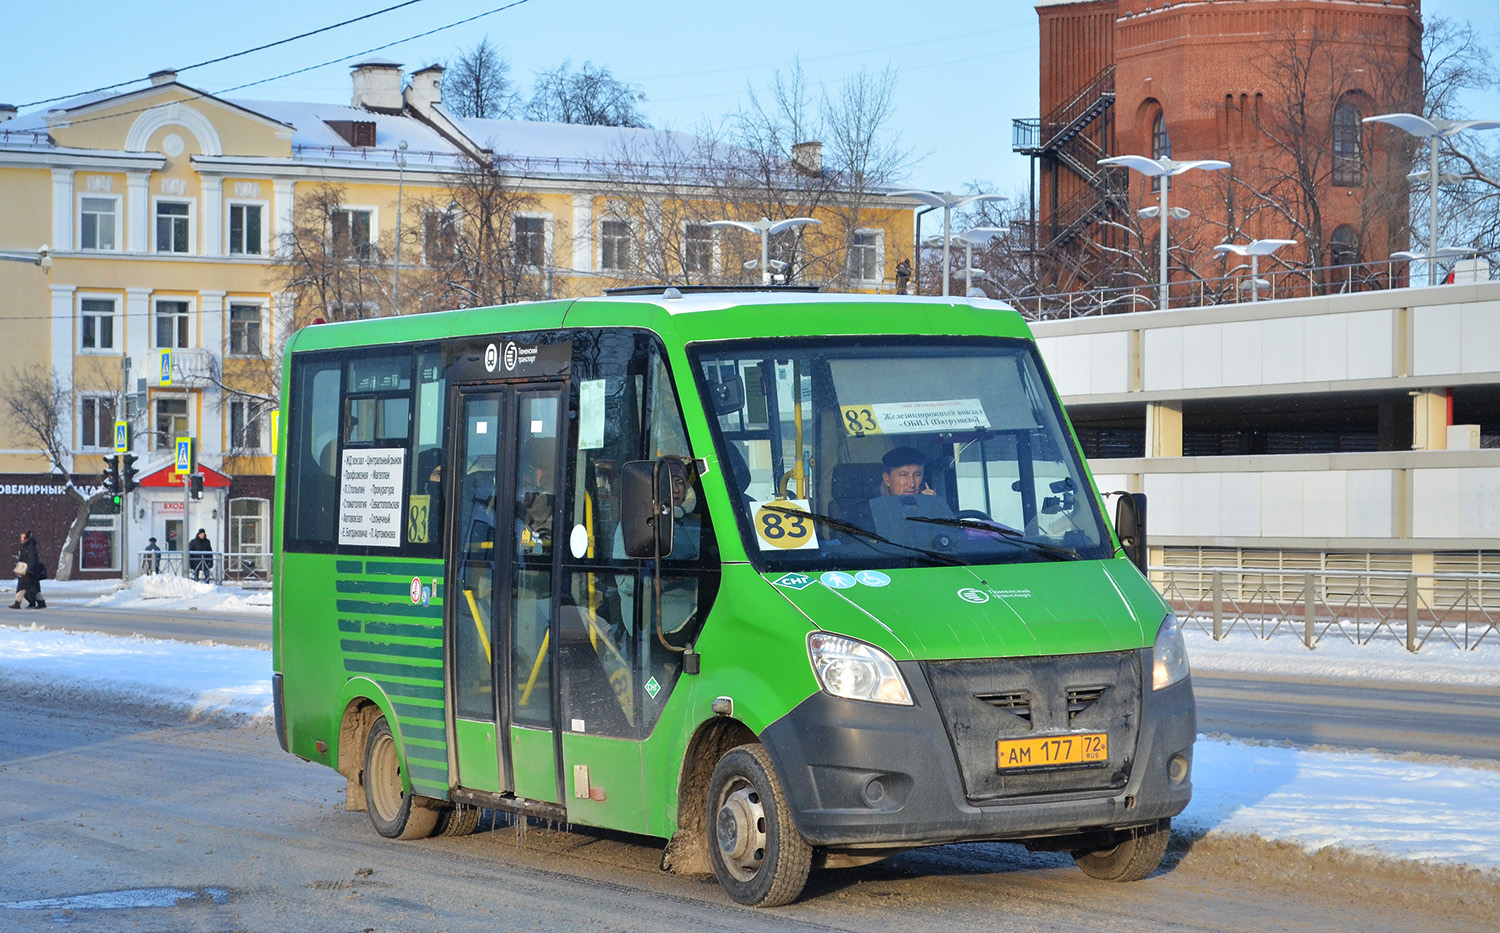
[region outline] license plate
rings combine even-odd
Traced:
[[[1103,732],[1011,740],[999,740],[998,745],[998,766],[1000,770],[1007,770],[1093,764],[1106,761],[1108,757],[1108,737]]]

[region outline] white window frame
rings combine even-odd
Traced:
[[[266,402],[256,399],[239,397],[229,399],[225,420],[226,450],[235,451],[242,451],[253,454],[269,454],[266,438],[269,407]],[[255,422],[255,444],[251,446],[241,446],[237,441],[233,427],[235,409],[239,409],[242,420]]]
[[[227,201],[224,216],[224,229],[223,234],[224,256],[234,259],[268,259],[271,251],[268,243],[269,239],[270,202],[265,200],[235,198]],[[236,253],[232,251],[233,243],[231,235],[233,210],[237,207],[258,207],[261,215],[261,240],[258,252],[254,253],[242,252]]]
[[[362,212],[370,214],[369,240],[365,245],[372,247],[378,245],[379,235],[379,208],[373,205],[343,204],[334,212],[338,214]],[[328,247],[331,252],[334,245],[334,234],[331,220],[328,232]]]
[[[100,429],[94,444],[87,444],[85,438],[85,426],[90,420],[86,415],[86,407],[88,402],[92,401],[98,404],[99,400],[106,400],[112,404],[117,402],[116,394],[107,392],[79,392],[78,397],[78,434],[76,440],[78,451],[112,451],[114,446],[114,421],[119,419],[118,409],[108,423],[108,431],[104,430],[104,425],[98,425],[98,414],[96,409],[93,420]]]
[[[688,250],[688,231],[690,227],[702,227],[708,231],[711,247],[709,269],[702,274],[711,277],[719,274],[722,266],[721,245],[721,239],[717,228],[708,227],[706,222],[692,221],[682,221],[680,226],[682,274],[686,277],[691,274],[687,268]]]
[[[524,268],[530,271],[538,272],[553,266],[553,218],[551,213],[517,211],[512,213],[512,242],[515,243],[519,232],[515,221],[522,218],[531,219],[540,219],[543,223],[543,232],[542,265],[525,264]]]
[[[197,310],[196,298],[192,296],[167,295],[153,296],[150,307],[149,334],[151,349],[191,349],[198,347]],[[184,303],[187,307],[188,333],[186,346],[163,346],[157,342],[158,334],[158,306],[162,302]]]
[[[596,259],[596,268],[602,272],[627,272],[634,271],[638,266],[637,255],[638,251],[635,234],[635,225],[628,219],[612,216],[605,216],[600,219],[596,238],[599,247]],[[604,265],[604,227],[605,223],[614,223],[623,224],[627,231],[625,240],[630,254],[626,265],[608,266]]]
[[[885,230],[878,228],[859,228],[854,231],[854,236],[868,236],[873,235],[875,239],[874,249],[875,253],[874,272],[874,278],[861,277],[857,278],[853,275],[852,261],[850,263],[850,281],[868,285],[880,285],[884,280]],[[850,254],[849,260],[852,260],[855,248],[851,237]]]
[[[172,437],[163,438],[158,436],[158,405],[164,401],[184,401],[184,411],[185,429],[180,436],[191,436],[194,423],[193,394],[181,392],[154,393],[150,398],[148,413],[150,420],[146,431],[151,440],[152,450],[174,450],[176,433],[172,432]]]
[[[228,545],[225,550],[232,553],[247,554],[270,554],[270,502],[266,499],[255,497],[237,497],[228,501],[227,506],[229,521],[229,532]],[[260,546],[264,549],[259,551],[246,551],[238,549],[239,535],[238,530],[240,526],[250,522],[260,523]],[[240,503],[255,503],[258,514],[251,516],[235,515],[235,506]]]
[[[123,352],[123,322],[120,316],[120,296],[115,294],[86,292],[79,292],[77,296],[77,352],[81,355],[120,356]],[[84,346],[84,317],[102,318],[107,316],[111,321],[112,346],[106,348],[97,346],[92,348]],[[108,301],[112,307],[108,315],[95,312],[85,312],[83,303],[87,301]],[[98,329],[96,325],[96,343],[98,338]]]
[[[224,345],[223,352],[226,357],[249,359],[265,359],[269,354],[270,305],[268,299],[261,297],[230,297],[225,299],[224,318]],[[260,332],[257,351],[248,353],[234,350],[233,337],[233,311],[236,307],[255,306],[260,310]]]
[[[183,196],[153,196],[151,200],[151,212],[150,235],[151,252],[159,255],[188,256],[197,254],[197,199]],[[174,250],[162,250],[157,248],[158,226],[160,218],[158,211],[163,203],[186,204],[188,208],[187,221],[187,250],[181,252]]]
[[[75,209],[75,214],[77,225],[77,247],[78,251],[111,253],[123,253],[123,196],[117,193],[84,191],[78,194]],[[83,242],[83,203],[84,199],[99,199],[114,201],[114,248],[103,248],[86,246]]]

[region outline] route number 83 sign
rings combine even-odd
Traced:
[[[751,512],[758,543],[761,550],[787,550],[816,549],[818,545],[814,521],[803,513],[809,512],[809,500],[786,499],[767,502],[756,502],[751,504]]]

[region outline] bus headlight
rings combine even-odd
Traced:
[[[875,646],[842,636],[821,632],[814,632],[808,636],[808,652],[813,669],[823,691],[837,697],[898,705],[913,705],[908,689],[893,659],[885,652]]]
[[[1179,682],[1189,676],[1189,667],[1185,645],[1178,622],[1174,614],[1168,613],[1161,624],[1153,646],[1152,690],[1159,690]]]

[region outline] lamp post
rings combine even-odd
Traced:
[[[887,197],[911,197],[935,208],[941,207],[944,212],[942,241],[943,247],[942,296],[949,296],[950,255],[951,237],[950,227],[952,210],[975,202],[1007,200],[1003,195],[987,194],[956,196],[950,192],[937,192],[913,189],[892,192],[888,192]]]
[[[53,265],[53,260],[50,254],[50,247],[45,244],[33,252],[11,251],[0,251],[0,261],[11,261],[22,262],[39,266],[43,269],[50,271]]]
[[[1500,120],[1475,120],[1455,121],[1435,117],[1430,119],[1409,113],[1391,113],[1363,118],[1364,123],[1380,122],[1394,126],[1409,134],[1426,140],[1429,148],[1429,170],[1425,173],[1414,173],[1407,178],[1420,181],[1424,176],[1429,183],[1429,241],[1427,254],[1421,257],[1404,250],[1405,256],[1396,253],[1392,258],[1424,258],[1428,261],[1429,285],[1437,285],[1437,259],[1450,257],[1440,257],[1438,243],[1438,186],[1441,179],[1438,167],[1439,148],[1441,140],[1466,130],[1500,128]]]
[[[1258,276],[1258,257],[1268,256],[1284,246],[1295,245],[1297,241],[1284,239],[1259,239],[1243,245],[1226,243],[1213,247],[1216,254],[1232,253],[1241,257],[1248,257],[1250,261],[1250,280],[1251,302],[1257,302],[1260,283]]]
[[[951,240],[963,244],[965,251],[965,297],[972,289],[972,281],[976,271],[972,261],[972,253],[975,246],[983,247],[996,237],[1010,232],[1009,227],[992,227],[984,226],[970,228],[952,236]],[[933,236],[923,241],[928,245],[938,245],[943,242],[943,237]]]
[[[402,199],[404,184],[404,169],[407,165],[404,155],[409,146],[406,141],[402,139],[397,146],[396,163],[398,167],[398,190],[397,219],[393,259],[392,314],[399,314],[398,292],[399,278],[399,263],[402,221]]]
[[[820,220],[807,217],[797,217],[774,222],[763,216],[759,221],[751,222],[728,220],[711,221],[705,225],[711,228],[736,228],[759,233],[761,238],[761,255],[758,267],[762,273],[762,285],[769,286],[772,281],[772,272],[769,259],[768,250],[770,236],[795,227],[811,224],[821,224]]]
[[[1228,168],[1230,163],[1220,160],[1175,160],[1168,158],[1154,159],[1136,155],[1123,155],[1099,160],[1098,164],[1102,166],[1122,166],[1139,172],[1146,176],[1160,178],[1160,207],[1150,214],[1143,211],[1142,216],[1160,216],[1160,259],[1158,308],[1165,310],[1168,306],[1169,297],[1168,284],[1168,218],[1182,219],[1187,213],[1174,214],[1168,207],[1169,178],[1193,169],[1216,170]]]

